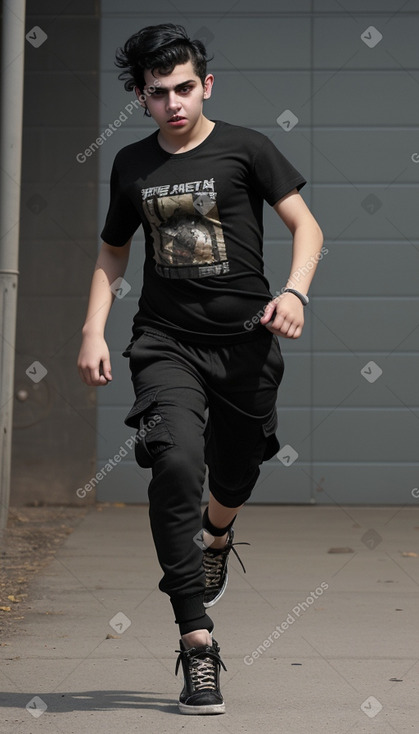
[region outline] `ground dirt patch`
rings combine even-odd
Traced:
[[[17,630],[20,620],[24,619],[25,613],[30,603],[30,583],[33,577],[53,560],[57,551],[65,540],[87,513],[88,509],[62,506],[52,506],[16,507],[10,506],[7,527],[4,531],[0,531],[0,638],[13,633]]]

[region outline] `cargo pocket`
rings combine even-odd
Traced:
[[[261,463],[270,459],[280,450],[280,445],[276,436],[276,431],[278,427],[278,421],[276,407],[274,407],[271,417],[262,426],[262,430],[265,440],[265,448]]]
[[[132,408],[124,420],[125,424],[138,429],[135,438],[135,455],[137,463],[144,468],[148,468],[152,467],[154,460],[160,453],[173,445],[173,441],[170,433],[164,421],[159,412],[157,402],[157,392],[153,391],[144,394],[137,398]]]

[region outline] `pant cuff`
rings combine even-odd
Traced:
[[[209,490],[216,500],[225,507],[233,508],[245,504],[250,497],[255,486],[260,473],[259,467],[257,467],[251,479],[246,486],[238,492],[227,492],[216,484],[213,478],[209,474],[208,484]]]
[[[211,633],[215,625],[212,620],[206,613],[203,603],[203,595],[200,594],[196,596],[187,598],[170,598],[175,616],[175,621],[179,626],[181,635],[199,629],[206,629]]]

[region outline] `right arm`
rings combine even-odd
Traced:
[[[104,337],[105,325],[115,297],[110,288],[113,282],[124,275],[128,262],[132,238],[122,247],[114,247],[104,242],[98,257],[92,279],[88,307],[85,321],[82,331],[82,342],[77,364],[81,379],[89,386],[105,385],[112,379],[110,357],[109,350]]]

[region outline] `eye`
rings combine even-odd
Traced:
[[[192,89],[194,87],[190,86],[185,86],[180,89],[181,93],[185,94],[189,93]]]

